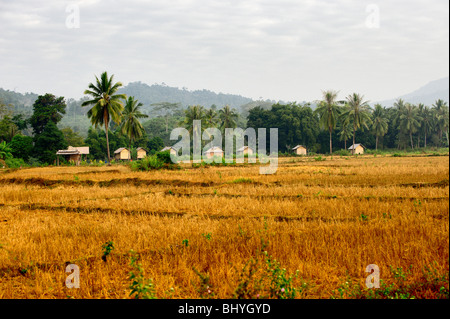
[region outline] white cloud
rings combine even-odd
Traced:
[[[40,93],[51,92],[68,97],[79,97],[94,75],[106,70],[122,82],[139,81],[150,83],[165,82],[170,85],[195,89],[202,88],[253,97],[301,101],[319,98],[322,89],[337,89],[344,95],[357,91],[372,100],[389,98],[412,90],[432,80],[448,75],[448,3],[439,0],[425,1],[371,1],[283,0],[225,1],[215,0],[93,1],[32,1],[18,0],[0,3],[0,75],[0,87]],[[80,29],[68,29],[65,24],[67,16],[66,7],[71,4],[78,4],[80,11]],[[380,16],[380,28],[366,28],[367,4],[378,4]]]

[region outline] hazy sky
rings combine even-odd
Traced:
[[[148,0],[110,1],[90,0],[80,1],[0,0],[0,87],[20,92],[51,93],[68,98],[81,98],[89,82],[95,81],[94,76],[105,70],[125,85],[138,80],[148,84],[164,82],[168,85],[191,90],[206,89],[217,92],[237,94],[256,99],[260,98],[289,101],[309,101],[321,98],[322,90],[331,89],[340,91],[339,97],[343,98],[353,92],[364,94],[366,99],[373,101],[397,97],[418,88],[430,81],[448,76],[449,62],[449,4],[447,0],[379,0],[360,1],[340,0],[230,0]]]

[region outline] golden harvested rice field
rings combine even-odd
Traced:
[[[328,158],[324,161],[315,161],[311,158],[281,158],[276,175],[260,175],[258,165],[193,168],[188,165],[179,170],[163,170],[147,172],[132,172],[127,166],[115,165],[108,167],[54,167],[13,170],[0,170],[0,298],[126,298],[151,296],[162,298],[448,298],[449,248],[449,157],[383,157],[362,156]],[[370,263],[379,267],[380,288],[366,288],[367,267]],[[68,288],[66,267],[69,263],[79,266],[79,288]],[[152,285],[134,285],[129,272],[135,273],[135,282]],[[110,242],[110,251],[103,245]],[[138,289],[131,295],[133,287]]]

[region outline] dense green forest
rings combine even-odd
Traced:
[[[170,133],[174,128],[182,126],[192,131],[192,120],[200,120],[203,128],[216,127],[222,130],[226,128],[278,128],[278,148],[281,153],[290,153],[293,147],[299,144],[306,146],[310,153],[327,154],[331,153],[348,154],[348,147],[354,143],[360,143],[370,150],[414,150],[433,147],[449,147],[449,110],[447,102],[439,99],[430,105],[412,104],[399,98],[390,107],[378,104],[370,106],[361,94],[355,93],[343,98],[333,91],[324,91],[322,99],[312,103],[289,103],[270,101],[256,101],[236,95],[218,94],[208,91],[191,91],[156,84],[151,86],[137,82],[131,83],[125,87],[115,82],[104,73],[97,83],[90,83],[84,97],[79,100],[58,97],[52,94],[39,95],[31,93],[22,94],[0,89],[0,160],[20,159],[25,164],[54,164],[56,150],[72,146],[90,146],[90,159],[105,160],[111,159],[110,153],[120,147],[145,148],[152,154],[169,145],[173,145],[176,141],[170,141]],[[104,119],[105,110],[99,107],[104,96],[97,93],[106,87],[111,98],[107,108],[108,117]]]

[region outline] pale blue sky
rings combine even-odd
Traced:
[[[165,82],[168,86],[185,87],[191,90],[206,89],[218,92],[238,94],[248,97],[290,101],[309,101],[321,98],[321,91],[328,89],[339,90],[341,98],[353,92],[364,94],[366,99],[373,101],[387,99],[405,94],[433,80],[448,76],[449,62],[449,3],[445,0],[410,1],[400,0],[395,1],[259,0],[250,1],[196,0],[109,1],[103,0],[70,1],[18,0],[12,1],[0,0],[0,87],[20,92],[51,93],[69,98],[80,98],[88,84],[94,80],[94,75],[106,70],[125,85],[130,82],[141,81],[149,84]],[[79,28],[69,28],[73,14],[70,5],[77,5],[79,10]],[[379,28],[372,24],[377,13],[369,8],[376,8],[379,13]]]

